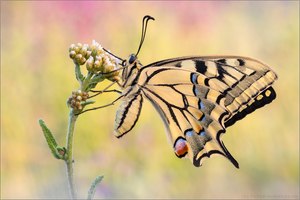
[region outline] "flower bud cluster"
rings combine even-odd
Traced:
[[[76,110],[82,110],[83,108],[81,104],[81,103],[86,101],[88,97],[88,93],[87,92],[83,92],[80,90],[76,91],[73,91],[72,94],[69,98],[67,102],[68,105],[72,108]]]
[[[74,44],[71,45],[69,49],[69,55],[71,59],[73,59],[74,62],[79,64],[81,65],[85,64],[86,60],[91,56],[91,51],[89,50],[89,46],[90,45],[86,44],[77,43],[76,45]]]
[[[95,73],[93,74],[102,73],[107,74],[106,77],[110,80],[118,80],[119,72],[119,70],[115,71],[113,71],[117,69],[117,62],[115,58],[105,51],[104,50],[101,45],[94,40],[93,40],[91,45],[78,43],[79,44],[72,44],[69,49],[69,53],[70,57],[74,62],[79,64],[82,65],[86,64],[86,69],[90,72]]]

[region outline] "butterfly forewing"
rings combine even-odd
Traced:
[[[116,120],[115,133],[119,137],[131,130],[138,119],[142,105],[143,97],[146,97],[153,105],[160,115],[165,125],[170,141],[172,142],[175,154],[179,157],[189,157],[195,166],[200,166],[205,158],[209,157],[213,154],[220,154],[226,157],[238,168],[238,164],[228,151],[221,140],[221,135],[225,132],[225,128],[233,124],[258,108],[272,101],[276,96],[275,92],[271,86],[277,78],[276,74],[266,65],[256,60],[244,57],[225,56],[211,57],[186,57],[164,60],[142,67],[129,75],[129,84],[123,84],[124,90],[123,94],[124,98],[117,114]],[[132,71],[129,66],[128,70]]]

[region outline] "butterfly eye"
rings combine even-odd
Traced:
[[[129,64],[133,64],[136,59],[136,56],[133,54],[131,54],[129,58],[129,62],[128,60]]]

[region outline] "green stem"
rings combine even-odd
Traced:
[[[75,124],[76,120],[78,116],[74,114],[73,110],[72,108],[69,114],[69,120],[67,136],[66,143],[67,157],[65,160],[66,164],[67,174],[68,181],[70,194],[72,199],[76,199],[76,195],[74,183],[73,170],[73,136]]]
[[[82,83],[81,86],[81,90],[84,91],[88,91],[89,86],[90,84],[91,78],[92,78],[94,74],[92,72],[88,72],[86,77]]]

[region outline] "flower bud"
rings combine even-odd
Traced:
[[[76,54],[80,52],[80,49],[77,45],[76,47],[75,45],[74,50],[76,53]]]
[[[81,54],[85,57],[87,53],[87,48],[85,47],[83,47],[80,51]]]
[[[78,96],[75,98],[79,101],[83,100],[82,99],[82,96]]]
[[[89,50],[87,50],[85,57],[88,59],[91,55],[92,52]]]
[[[86,60],[86,58],[82,57],[79,61],[80,66],[81,65],[85,64]]]
[[[74,59],[76,55],[76,53],[73,49],[72,51],[70,51],[69,55],[71,59]]]
[[[71,44],[69,48],[69,51],[75,50],[74,49],[76,45],[75,44]]]
[[[88,94],[87,92],[83,92],[82,95],[82,101],[86,101],[87,100],[89,95]]]
[[[86,63],[86,67],[88,71],[92,70],[94,63],[94,59],[91,55],[91,58],[90,56]]]
[[[75,105],[76,104],[76,100],[72,99],[71,101],[71,105]]]
[[[95,69],[99,69],[101,66],[101,64],[99,60],[96,60],[94,63],[94,67]]]
[[[101,47],[97,49],[97,55],[103,54],[104,51],[103,50],[101,46],[99,46]]]
[[[82,54],[77,54],[75,57],[76,61],[78,61],[83,57]]]
[[[81,49],[83,45],[81,44],[83,43],[77,43],[77,46]]]

